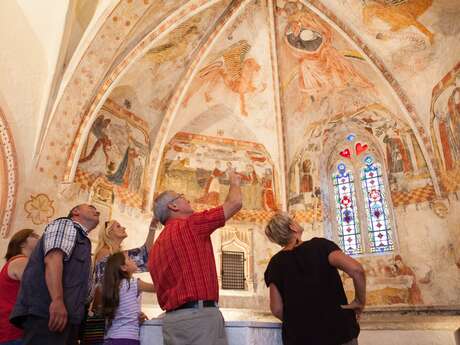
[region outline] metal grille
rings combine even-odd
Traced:
[[[222,289],[245,290],[244,262],[245,260],[244,256],[244,252],[226,251],[222,251]]]

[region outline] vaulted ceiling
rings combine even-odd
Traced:
[[[263,145],[271,156],[279,175],[281,185],[285,185],[288,168],[309,146],[320,156],[325,139],[352,118],[356,126],[364,128],[370,122],[382,131],[380,139],[384,139],[385,131],[400,131],[416,137],[431,173],[436,181],[437,161],[429,131],[432,88],[455,66],[459,55],[460,10],[458,1],[442,0],[313,0],[309,1],[261,0],[192,0],[172,1],[124,0],[117,3],[82,42],[68,79],[62,86],[42,140],[39,162],[40,171],[58,181],[72,181],[81,148],[99,110],[107,98],[148,123],[150,139],[150,177],[154,186],[163,148],[177,132],[186,132],[253,142]],[[49,165],[44,158],[44,152],[56,151],[65,157],[59,167]]]

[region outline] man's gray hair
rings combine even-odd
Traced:
[[[174,191],[164,191],[155,198],[154,203],[154,210],[155,218],[158,219],[164,226],[170,215],[170,209],[168,208],[168,204],[173,200],[175,196]]]

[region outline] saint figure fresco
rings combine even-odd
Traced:
[[[104,183],[115,187],[115,193],[123,196],[122,200],[129,203],[131,199],[136,200],[135,205],[140,206],[142,199],[145,167],[149,149],[148,125],[131,113],[127,114],[119,111],[108,102],[103,108],[93,124],[81,153],[76,173],[76,182],[80,183],[83,189],[89,190],[94,182],[102,178]]]

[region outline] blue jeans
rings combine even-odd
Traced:
[[[21,345],[23,344],[22,339],[15,339],[17,340],[12,340],[5,342],[0,343],[0,345]]]

